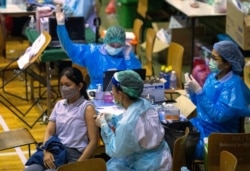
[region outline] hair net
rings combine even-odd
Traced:
[[[219,42],[214,44],[213,49],[219,53],[221,57],[222,57],[229,62],[232,66],[232,70],[236,72],[242,72],[243,68],[245,64],[245,62],[244,57],[236,44],[230,41],[221,41]]]
[[[123,28],[119,26],[112,26],[110,27],[109,27],[105,35],[104,39],[104,43],[106,44],[115,43],[119,43],[123,45],[125,44],[125,38],[126,40],[125,32]]]
[[[139,98],[140,97],[143,90],[144,84],[144,83],[139,74],[134,71],[130,70],[126,70],[124,71],[116,72],[113,77],[112,82],[114,85],[119,86],[121,87],[122,91],[130,96],[135,98]]]

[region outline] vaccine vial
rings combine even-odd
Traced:
[[[103,99],[103,95],[102,86],[101,84],[97,84],[97,88],[95,96],[96,101],[97,100],[102,100]]]

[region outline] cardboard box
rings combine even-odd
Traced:
[[[244,50],[250,50],[250,38],[249,40],[250,34],[250,28],[249,24],[245,23],[245,19],[246,17],[244,13],[238,8],[233,4],[231,0],[228,0],[227,5],[226,27],[226,32],[240,47]]]
[[[164,101],[164,83],[152,83],[154,84],[145,83],[144,85],[143,94],[142,92],[142,97],[146,97],[149,93],[149,95],[153,95],[155,99],[155,102],[160,102]]]
[[[246,64],[244,67],[244,71],[243,69],[244,72],[243,74],[244,76],[244,81],[246,85],[250,88],[250,57],[247,57],[245,58]]]
[[[192,29],[184,24],[184,21],[179,21],[177,16],[177,19],[172,17],[172,23],[168,22],[166,22],[152,23],[153,27],[156,32],[160,30],[159,29],[163,28],[164,29],[168,29],[168,27],[171,27],[171,42],[175,42],[178,43],[184,47],[183,61],[183,65],[191,65],[193,60],[192,53]],[[169,46],[169,44],[161,41],[156,37],[155,44],[153,49],[153,53],[162,53],[161,55],[165,57],[166,51],[163,50],[166,50]],[[205,29],[203,26],[196,26],[195,29],[195,39],[201,39],[204,37]],[[144,49],[145,51],[146,43],[147,42],[145,42],[141,44],[142,49]],[[168,25],[172,24],[171,25],[171,26]],[[164,63],[166,62],[165,60]]]
[[[175,99],[176,103],[173,103],[176,107],[180,109],[180,113],[186,117],[186,118],[190,119],[196,116],[196,107],[189,98],[184,95],[181,95]]]

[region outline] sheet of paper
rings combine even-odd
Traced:
[[[28,64],[32,57],[36,55],[42,47],[44,44],[46,40],[44,35],[43,34],[39,34],[41,35],[36,39],[32,45],[32,46],[27,49],[26,50],[24,54],[17,60],[18,67],[21,69],[22,69]]]
[[[122,114],[124,111],[124,109],[115,105],[111,106],[107,106],[101,107],[96,107],[96,110],[101,113],[109,113],[113,114],[118,115]]]

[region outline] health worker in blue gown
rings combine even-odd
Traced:
[[[108,171],[172,171],[172,158],[169,147],[164,138],[164,130],[159,118],[158,113],[154,106],[147,100],[140,97],[143,90],[144,83],[140,76],[135,71],[129,70],[116,72],[112,79],[112,92],[115,104],[125,109],[123,113],[119,115],[113,115],[109,113],[99,113],[96,120],[96,125],[101,128],[101,135],[105,145],[106,152],[111,158],[106,165]]]
[[[244,57],[236,44],[230,41],[221,41],[214,44],[212,52],[212,57],[209,62],[209,67],[211,71],[204,84],[203,89],[192,76],[186,78],[185,88],[189,94],[192,101],[197,107],[197,116],[190,121],[200,132],[200,139],[196,151],[196,159],[204,159],[204,137],[208,137],[212,132],[232,133],[236,133],[240,131],[240,118],[250,116],[250,111],[249,107],[250,101],[250,93],[249,89],[244,82],[242,77],[241,77],[245,63]]]
[[[71,59],[73,63],[75,63],[83,67],[86,67],[90,78],[90,82],[89,89],[96,89],[98,84],[103,84],[103,75],[104,71],[111,70],[141,69],[141,64],[139,60],[135,55],[133,51],[132,47],[126,44],[125,32],[124,29],[119,26],[113,26],[109,27],[105,35],[104,40],[104,44],[77,44],[72,42],[69,37],[65,25],[65,15],[59,6],[57,6],[56,11],[57,25],[58,23],[57,29],[57,33],[63,48]]]

